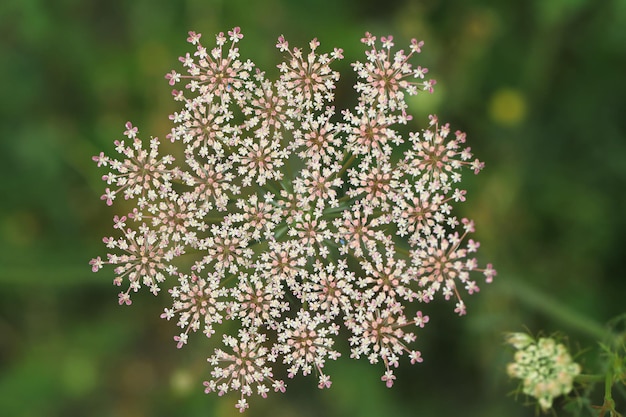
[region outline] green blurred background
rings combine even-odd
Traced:
[[[244,36],[240,51],[271,73],[281,57],[273,45],[281,33],[295,46],[317,37],[323,50],[344,47],[346,59],[335,67],[343,73],[338,92],[339,107],[350,101],[353,76],[348,62],[363,58],[362,33],[394,34],[397,46],[405,48],[412,36],[427,41],[419,61],[438,81],[435,94],[414,100],[415,121],[423,128],[428,113],[436,112],[455,129],[467,130],[470,146],[487,167],[478,177],[466,177],[469,196],[459,213],[476,219],[481,264],[492,261],[500,273],[494,283],[467,300],[469,315],[456,318],[449,303],[429,305],[430,323],[417,337],[425,362],[414,367],[403,361],[395,387],[389,391],[379,379],[383,369],[345,358],[327,365],[334,382],[331,390],[317,390],[315,377],[290,380],[287,393],[253,400],[247,416],[530,416],[536,413],[509,394],[516,386],[504,373],[510,354],[502,344],[502,331],[566,332],[573,350],[596,346],[596,326],[625,311],[626,155],[626,0],[520,0],[516,1],[358,0],[258,0],[137,0],[4,0],[0,6],[0,389],[0,416],[23,417],[54,416],[236,416],[234,395],[225,399],[202,393],[209,349],[197,336],[183,351],[174,347],[175,324],[157,318],[166,302],[147,293],[137,296],[132,307],[118,307],[111,268],[93,275],[87,261],[106,252],[100,237],[110,234],[113,211],[98,199],[104,187],[91,156],[111,149],[130,119],[145,136],[165,136],[171,126],[167,116],[176,109],[163,74],[181,67],[176,59],[190,49],[185,41],[188,29],[202,32],[207,46],[215,33],[241,25]],[[579,359],[590,365],[595,359],[589,354]]]

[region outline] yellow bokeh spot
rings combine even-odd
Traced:
[[[175,393],[181,395],[188,395],[196,388],[195,383],[193,376],[190,372],[183,370],[178,370],[171,376],[170,380],[170,384],[172,389]]]
[[[511,126],[516,125],[524,120],[526,113],[526,103],[525,99],[519,91],[514,89],[498,89],[492,96],[489,103],[489,115],[492,120],[498,123]]]

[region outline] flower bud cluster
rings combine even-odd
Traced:
[[[552,407],[553,399],[561,395],[566,395],[572,390],[574,379],[581,371],[580,366],[573,361],[566,347],[551,338],[540,338],[536,340],[524,333],[512,333],[507,336],[507,343],[513,346],[517,351],[514,356],[514,362],[508,365],[507,370],[509,376],[522,380],[524,393],[537,399],[540,406],[544,411]]]

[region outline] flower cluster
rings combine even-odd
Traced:
[[[566,347],[562,344],[558,343],[552,338],[540,338],[536,341],[530,336],[524,333],[512,333],[507,336],[507,343],[513,346],[517,351],[514,357],[515,362],[508,364],[507,371],[510,377],[522,379],[524,393],[537,399],[541,408],[545,411],[551,408],[553,399],[561,395],[566,395],[572,390],[574,379],[581,371],[580,366],[573,361]]]
[[[385,366],[382,379],[390,388],[395,378],[393,370],[405,354],[412,363],[423,361],[419,351],[414,349],[415,332],[430,320],[418,307],[437,298],[454,299],[457,314],[467,313],[462,294],[480,290],[474,275],[483,275],[487,283],[497,274],[490,264],[480,268],[474,256],[480,244],[468,237],[475,230],[472,220],[456,218],[451,205],[465,200],[465,190],[459,188],[463,170],[479,172],[483,166],[465,144],[467,136],[432,115],[425,130],[408,132],[410,117],[405,97],[423,91],[432,92],[435,81],[426,78],[427,69],[410,63],[424,43],[412,40],[408,52],[394,51],[393,37],[377,38],[368,33],[362,40],[367,48],[365,62],[354,62],[358,100],[354,107],[337,113],[333,104],[338,73],[330,65],[343,58],[341,49],[320,53],[318,40],[311,40],[308,50],[291,47],[281,35],[276,46],[285,56],[277,80],[271,80],[249,60],[241,60],[238,45],[243,36],[238,28],[218,34],[212,50],[200,44],[201,35],[190,31],[188,40],[196,49],[180,58],[184,72],[172,71],[166,77],[171,86],[183,85],[172,92],[181,109],[170,116],[174,126],[166,138],[181,148],[182,162],[159,154],[159,139],[142,140],[130,121],[126,126],[127,141],[115,142],[120,160],[101,154],[93,159],[111,171],[102,178],[109,184],[102,198],[111,206],[120,195],[134,206],[129,214],[113,219],[117,236],[103,239],[111,253],[90,261],[94,272],[106,265],[114,266],[121,304],[131,304],[131,295],[145,285],[156,295],[164,287],[173,300],[161,317],[176,320],[181,332],[173,338],[181,349],[199,329],[207,337],[222,333],[224,345],[210,356],[211,376],[205,383],[206,392],[240,391],[239,410],[248,408],[247,397],[255,392],[264,398],[269,390],[285,391],[285,382],[275,375],[281,362],[287,369],[287,378],[315,373],[320,388],[331,387],[324,366],[341,355],[335,343],[340,335],[349,334],[350,356]]]

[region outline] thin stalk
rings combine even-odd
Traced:
[[[569,327],[588,335],[596,340],[614,341],[615,335],[606,328],[606,327],[570,308],[558,300],[541,292],[520,280],[509,277],[506,284],[505,290],[525,304],[538,310]]]
[[[605,376],[600,374],[580,374],[575,377],[575,380],[580,383],[594,383],[601,382],[605,380]]]
[[[355,155],[357,154],[352,154],[350,157],[342,167],[340,171],[336,174],[336,177],[341,178],[345,172],[352,164],[355,160],[357,156]]]

